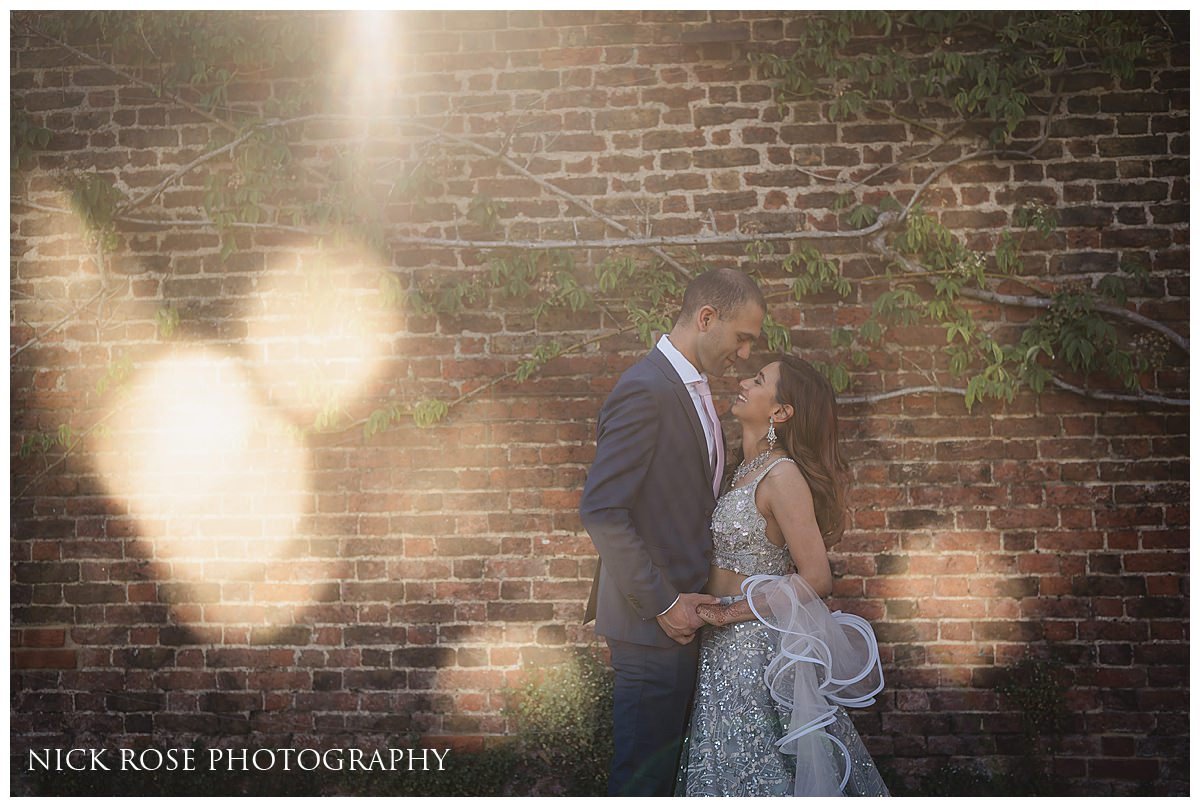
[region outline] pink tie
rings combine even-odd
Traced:
[[[711,389],[706,379],[702,379],[696,383],[696,387],[700,394],[712,428],[712,435],[715,445],[715,472],[713,482],[714,496],[719,496],[720,487],[724,469],[724,450],[721,426],[712,399]]]

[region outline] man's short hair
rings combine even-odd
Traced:
[[[755,281],[741,271],[727,268],[717,268],[705,272],[691,280],[686,289],[677,322],[692,317],[702,306],[709,305],[716,310],[720,319],[727,319],[746,302],[756,303],[765,313],[766,309],[765,298]]]

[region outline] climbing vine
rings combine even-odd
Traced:
[[[989,252],[969,248],[963,238],[922,208],[921,193],[952,166],[983,160],[1035,160],[1059,107],[1061,79],[1072,73],[1097,69],[1117,78],[1131,78],[1138,60],[1163,43],[1162,31],[1147,29],[1137,17],[1103,12],[1042,13],[1024,12],[852,12],[816,16],[800,31],[798,47],[792,55],[756,54],[753,58],[774,82],[781,109],[794,102],[821,98],[829,120],[843,120],[874,112],[935,136],[935,148],[960,141],[969,149],[955,160],[929,166],[930,174],[906,201],[889,194],[870,204],[874,184],[901,165],[883,166],[857,178],[820,176],[850,189],[839,202],[852,225],[862,227],[888,217],[890,231],[870,240],[870,247],[886,262],[883,276],[862,281],[885,283],[865,321],[855,330],[840,329],[831,333],[831,348],[848,348],[853,366],[866,366],[866,348],[883,344],[891,327],[927,323],[945,328],[949,373],[967,381],[962,392],[967,409],[986,398],[1011,401],[1023,387],[1040,394],[1048,382],[1079,390],[1055,375],[1056,361],[1082,376],[1106,375],[1139,397],[1141,374],[1161,366],[1169,346],[1164,331],[1124,333],[1112,321],[1131,318],[1120,308],[1146,274],[1144,267],[1126,262],[1119,273],[1092,271],[1095,283],[1075,280],[1055,286],[1026,278],[1020,249],[1029,231],[1047,240],[1058,226],[1056,210],[1044,204],[1019,205]],[[1044,310],[1012,341],[998,338],[996,325],[979,321],[963,297]],[[843,299],[851,294],[840,265],[829,260],[794,290],[814,294],[834,287]],[[1008,279],[1024,282],[1036,296],[1001,295],[991,291],[989,281]],[[843,361],[826,366],[836,390],[845,390],[853,379]],[[1018,126],[1033,119],[1042,132],[1034,142],[1017,140]],[[986,132],[986,141],[969,150],[972,131]],[[1187,341],[1170,332],[1179,346],[1188,349]],[[820,259],[805,250],[808,265]]]
[[[15,110],[10,123],[10,155],[11,167],[17,169],[29,169],[35,162],[36,152],[48,146],[53,133],[47,128],[33,124],[28,114],[21,110]]]
[[[1133,15],[1108,12],[873,12],[815,15],[799,33],[796,51],[789,55],[762,54],[755,57],[776,80],[780,104],[817,95],[830,100],[830,119],[854,118],[870,108],[901,118],[894,102],[903,100],[925,113],[938,104],[947,105],[961,119],[986,123],[991,143],[1008,140],[1036,106],[1035,94],[1050,92],[1056,79],[1069,72],[1092,67],[1120,78],[1131,78],[1136,64],[1156,43],[1156,37]],[[936,128],[912,119],[908,122],[941,133]],[[909,47],[894,47],[899,38]]]
[[[503,376],[450,400],[390,401],[358,418],[341,401],[319,407],[307,431],[377,434],[406,419],[431,427],[462,402],[503,382],[524,383],[552,360],[629,331],[647,343],[668,327],[688,278],[715,264],[710,247],[742,245],[742,266],[760,278],[773,305],[763,329],[770,350],[790,350],[792,332],[775,318],[778,303],[800,304],[829,295],[864,314],[833,330],[818,363],[845,401],[870,401],[928,390],[961,393],[966,407],[1052,386],[1093,397],[1174,405],[1188,403],[1142,387],[1148,373],[1163,366],[1172,347],[1189,350],[1186,337],[1127,308],[1127,300],[1143,294],[1147,268],[1132,262],[1063,281],[1035,276],[1022,262],[1026,242],[1051,240],[1059,228],[1055,207],[1042,203],[1018,204],[987,246],[946,226],[926,193],[961,164],[1036,161],[1062,105],[1062,81],[1073,74],[1101,71],[1117,80],[1130,77],[1141,59],[1165,45],[1170,31],[1143,16],[1108,12],[855,12],[808,14],[794,53],[749,53],[785,116],[797,104],[809,104],[833,122],[883,117],[906,126],[914,145],[896,161],[847,169],[800,169],[835,190],[835,225],[776,232],[708,231],[696,236],[655,236],[652,221],[619,220],[529,169],[548,139],[523,135],[520,113],[498,137],[475,138],[417,121],[384,118],[371,124],[392,126],[404,145],[387,161],[372,157],[365,121],[336,111],[314,111],[336,86],[325,65],[327,14],[85,12],[14,14],[14,32],[107,70],[206,121],[212,138],[195,157],[140,196],[124,192],[102,173],[78,172],[62,177],[70,199],[100,253],[119,252],[123,225],[216,232],[226,260],[242,247],[245,233],[264,231],[305,235],[335,249],[353,241],[379,256],[378,305],[451,320],[464,311],[496,304],[527,308],[544,339]],[[940,327],[947,338],[940,357],[917,369],[930,384],[866,394],[855,388],[901,344],[897,328]],[[509,200],[480,191],[479,177],[514,176],[536,184],[567,215],[575,237],[529,237],[510,213]],[[14,166],[28,166],[53,135],[38,115],[14,108],[10,150]],[[202,170],[204,199],[191,220],[154,208],[171,184]],[[394,251],[408,247],[450,250],[459,256],[459,270],[431,274],[393,261]],[[542,325],[555,312],[601,314],[603,334],[575,341]],[[266,76],[285,78],[262,103],[239,103],[235,87]],[[1022,328],[981,317],[982,303],[1034,312]],[[185,315],[171,305],[155,318],[160,338],[172,338]],[[848,260],[830,244],[852,242],[868,257],[869,272]],[[65,445],[58,434],[27,436],[24,453]],[[579,262],[583,249],[602,250],[600,259]],[[426,224],[454,220],[440,235]],[[896,183],[905,171],[914,182]]]

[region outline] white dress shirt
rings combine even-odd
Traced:
[[[700,373],[677,349],[670,341],[667,334],[663,334],[655,347],[663,353],[686,386],[705,434],[709,453],[710,467],[715,467],[717,456],[717,436],[704,407],[703,399],[695,386],[696,382],[707,381],[706,376]]]

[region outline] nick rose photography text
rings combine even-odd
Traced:
[[[418,748],[389,748],[381,750],[367,750],[355,748],[332,748],[321,751],[311,748],[207,749],[200,752],[193,748],[144,749],[45,748],[29,750],[27,769],[49,771],[196,771],[198,762],[211,771],[329,770],[372,771],[442,771],[450,749]]]

